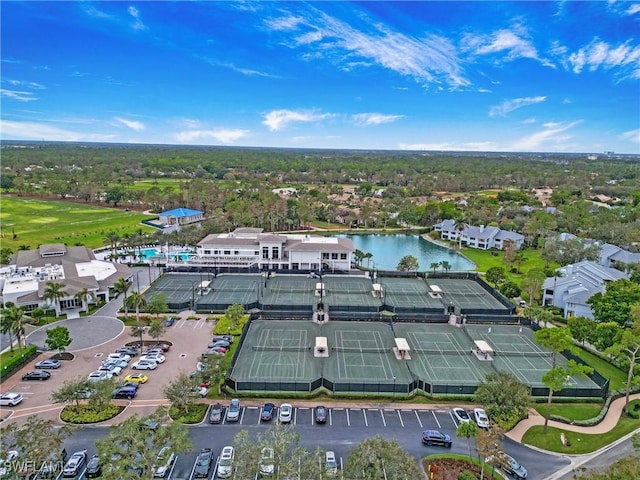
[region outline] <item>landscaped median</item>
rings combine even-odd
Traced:
[[[437,454],[424,457],[422,461],[422,465],[428,479],[451,479],[480,478],[481,464],[479,460],[475,458],[470,459],[468,455],[454,454]],[[484,468],[484,478],[489,479],[504,479],[505,477],[491,465],[485,463]],[[469,472],[473,475],[469,477],[464,477],[464,472]]]
[[[593,452],[614,442],[625,435],[639,428],[640,428],[640,420],[623,416],[612,430],[602,433],[594,433],[592,434],[572,431],[549,426],[546,433],[543,433],[543,425],[535,425],[527,430],[522,439],[522,443],[529,445],[548,451],[566,454],[584,454]],[[561,438],[564,433],[564,438],[569,441],[570,445],[563,444]]]

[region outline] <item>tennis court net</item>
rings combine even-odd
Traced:
[[[548,358],[552,357],[553,353],[551,352],[534,352],[528,351],[530,352],[506,351],[497,351],[492,353],[494,356],[515,357],[537,357]]]
[[[269,345],[255,345],[251,347],[255,351],[286,351],[299,352],[308,351],[312,349],[312,347],[303,345],[304,346],[289,346],[281,345],[283,346]]]
[[[257,288],[257,283],[248,284],[238,285],[234,287],[233,286],[225,287],[213,287],[210,289],[214,292],[225,292],[232,293],[243,292],[247,290],[253,290]]]
[[[375,347],[368,348],[366,347],[362,348],[350,347],[331,347],[331,350],[336,352],[355,353],[386,353],[390,352],[393,348]]]
[[[430,349],[414,348],[410,350],[410,353],[414,352],[426,354],[431,355],[468,355],[473,353],[473,349],[466,350],[450,349],[446,350]]]
[[[271,284],[267,284],[267,289],[275,293],[309,293],[315,291],[315,286],[307,285],[309,286],[291,285],[284,285],[280,284],[276,285]]]
[[[485,292],[464,292],[466,293],[459,292],[455,292],[443,291],[442,294],[452,296],[450,297],[472,298],[476,298],[485,296],[488,294]]]

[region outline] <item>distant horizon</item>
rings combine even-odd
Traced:
[[[615,152],[616,151],[592,152],[514,151],[445,150],[416,150],[373,148],[343,148],[321,147],[292,147],[236,145],[191,144],[145,143],[102,142],[84,141],[31,140],[26,139],[0,139],[0,146],[7,148],[13,143],[27,144],[36,146],[40,144],[55,145],[72,145],[133,147],[155,147],[185,149],[191,148],[234,149],[238,150],[245,149],[320,151],[384,152],[390,152],[410,154],[414,153],[435,154],[459,154],[470,155],[489,154],[497,156],[516,155],[534,155],[587,156],[594,155],[598,157],[631,157],[640,159],[640,154]]]
[[[0,20],[2,48],[2,77],[0,87],[0,139],[13,140],[219,146],[254,148],[320,149],[430,152],[568,153],[640,155],[640,2],[492,1],[339,1],[255,1],[175,2],[127,1],[3,2]]]

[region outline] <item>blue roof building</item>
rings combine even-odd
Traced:
[[[204,212],[198,210],[194,210],[186,208],[176,208],[159,214],[159,221],[165,228],[170,227],[178,228],[182,226],[201,222],[204,218]]]

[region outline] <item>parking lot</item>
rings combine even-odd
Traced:
[[[52,374],[50,379],[43,381],[22,381],[22,374],[35,370],[35,363],[52,356],[49,352],[41,354],[3,383],[0,388],[3,393],[11,391],[23,394],[25,401],[12,409],[3,406],[1,414],[4,418],[10,415],[13,409],[13,417],[27,416],[37,411],[51,409],[50,418],[57,419],[59,407],[54,406],[50,398],[50,393],[60,387],[65,380],[86,376],[98,368],[103,360],[117,348],[137,339],[129,335],[130,329],[125,327],[125,331],[113,339],[98,346],[74,351],[75,358],[70,361],[63,361],[61,368],[46,370]],[[131,403],[138,414],[151,413],[156,407],[155,402],[165,402],[162,387],[180,372],[194,372],[201,353],[206,351],[215,322],[207,321],[204,317],[197,320],[188,320],[181,318],[168,328],[161,340],[172,343],[172,347],[165,355],[166,361],[158,366],[157,370],[133,370],[130,365],[139,357],[133,357],[128,366],[115,379],[123,379],[128,374],[143,373],[149,377],[148,382],[140,386],[137,397]],[[151,340],[145,336],[143,340]]]

